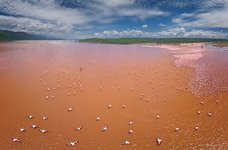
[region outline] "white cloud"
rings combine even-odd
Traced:
[[[99,32],[94,35],[96,37],[137,37],[142,36],[144,32],[143,32],[140,30],[126,30],[122,31],[110,30],[106,30],[100,33]]]
[[[196,16],[195,15],[195,13],[183,13],[183,15],[182,13],[180,17],[183,18],[188,18]]]
[[[146,24],[142,25],[142,28],[147,28],[148,26],[149,25]]]
[[[4,30],[9,30],[17,32],[27,32],[33,34],[43,35],[46,36],[64,38],[64,37],[73,38],[78,38],[80,37],[85,38],[89,36],[85,33],[79,32],[74,30],[74,27],[71,25],[64,24],[46,23],[42,22],[38,20],[26,18],[14,17],[10,16],[6,16],[0,15],[0,28]]]
[[[16,15],[22,16],[26,18],[32,18],[41,20],[45,20],[58,22],[68,24],[74,24],[78,25],[87,23],[94,19],[85,13],[87,12],[82,12],[78,10],[69,8],[64,8],[59,6],[55,1],[51,0],[43,1],[45,0],[38,1],[34,1],[34,3],[26,2],[28,1],[16,0],[18,1],[12,0],[2,0],[0,7],[1,11],[7,13],[7,14]]]
[[[155,16],[165,16],[169,15],[169,13],[164,11],[162,11],[156,8],[151,9],[141,8],[122,8],[124,9],[119,9],[117,12],[118,15],[121,16],[133,16],[142,20],[144,20],[150,17]]]
[[[116,21],[122,17],[130,17],[133,19],[137,19],[144,20],[156,16],[164,16],[170,14],[157,8],[144,8],[140,6],[136,6],[136,0],[105,0],[87,1],[79,0],[78,3],[82,4],[83,8],[70,8],[62,6],[59,1],[53,0],[0,0],[0,11],[13,17],[12,22],[8,17],[8,25],[12,27],[7,29],[11,30],[22,31],[30,33],[35,33],[45,35],[55,35],[59,36],[61,33],[61,37],[66,36],[69,32],[68,36],[72,36],[72,31],[79,30],[83,28],[88,30],[94,23],[101,24],[108,24],[112,23]],[[5,29],[6,27],[5,22],[6,18],[0,17],[0,29]],[[17,20],[14,16],[18,16]],[[29,25],[25,23],[29,21]],[[94,29],[90,28],[91,32]],[[46,31],[53,31],[50,33]],[[32,27],[35,30],[31,30]],[[65,29],[65,32],[61,31]],[[40,26],[39,28],[38,23]],[[60,29],[53,29],[58,28]]]
[[[134,4],[135,0],[97,0],[97,2],[101,3],[103,6],[103,4],[109,7],[113,7],[122,6],[130,5]]]
[[[164,27],[167,26],[163,23],[160,23],[159,25],[160,27]]]
[[[182,14],[178,17],[173,19],[172,21],[178,25],[187,27],[210,28],[228,28],[228,0],[220,0],[214,1],[216,0],[206,1],[205,4],[207,6],[203,6],[203,8],[199,11],[201,12],[189,13],[184,13]],[[219,3],[222,7],[218,9],[208,9],[208,7],[211,8],[209,7],[217,6]]]
[[[214,28],[212,27],[223,28],[228,28],[228,7],[222,10],[217,10],[209,12],[197,14],[195,18],[197,20],[189,22],[188,21],[183,24],[184,26],[188,26],[203,27],[210,27]]]
[[[183,27],[175,27],[177,28],[172,28],[165,31],[155,32],[146,32],[139,30],[125,30],[121,31],[113,30],[106,30],[102,32],[95,33],[94,36],[95,37],[109,38],[112,37],[136,37],[161,38],[172,38],[176,37],[176,38],[180,37],[193,38],[226,38],[228,35],[228,34],[221,32],[217,31],[199,30],[192,30],[188,31]]]
[[[182,18],[176,18],[172,19],[173,24],[174,23],[178,23],[176,24],[183,22]]]

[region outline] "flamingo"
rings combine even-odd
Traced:
[[[108,106],[108,109],[112,108],[112,105],[110,103]]]
[[[20,129],[21,132],[25,132],[26,131],[25,128],[20,128]]]
[[[102,127],[102,132],[104,132],[108,130],[108,126],[106,125],[103,129]]]
[[[30,115],[28,115],[29,120],[30,119],[34,119],[34,116]]]
[[[40,129],[40,132],[43,133],[48,133],[49,131],[45,129]]]
[[[133,130],[131,128],[128,132],[128,134],[132,134],[133,132]]]
[[[156,137],[157,146],[158,145],[160,145],[162,141],[163,140],[158,137]]]
[[[18,138],[12,138],[12,141],[16,143],[21,143],[21,140]]]
[[[98,117],[97,116],[96,121],[100,121],[100,117]]]
[[[84,127],[81,126],[79,127],[77,127],[76,130],[79,131]]]
[[[124,139],[121,143],[121,145],[129,145],[131,143],[129,141],[125,140]]]
[[[34,129],[38,128],[38,126],[34,124],[30,126]]]
[[[78,143],[80,142],[77,140],[76,141],[72,141],[66,144],[68,146],[74,146]]]

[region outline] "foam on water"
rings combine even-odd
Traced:
[[[198,46],[200,45],[193,45],[195,46],[184,44],[180,45],[161,45],[157,47],[162,48],[168,49],[171,54],[176,58],[175,63],[177,67],[186,66],[194,67],[194,61],[198,60],[199,58],[203,57],[203,56],[202,52],[206,51]]]
[[[228,65],[227,56],[227,51],[223,48],[219,48],[207,45],[206,48],[204,44],[183,44],[179,45],[160,45],[155,47],[157,47],[167,49],[176,59],[174,64],[178,67],[187,66],[195,69],[195,74],[190,83],[191,89],[192,89],[192,93],[196,95],[197,96],[202,96],[210,94],[214,94],[218,92],[222,92],[227,91],[228,79],[227,75],[228,71],[227,63]]]

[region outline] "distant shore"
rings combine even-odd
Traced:
[[[87,39],[82,39],[78,41],[80,42],[91,43],[95,43],[112,44],[143,44],[147,43],[154,44],[173,44],[190,43],[198,43],[202,42],[207,43],[211,43],[212,45],[219,46],[228,46],[228,39],[215,39],[197,38],[91,38]]]

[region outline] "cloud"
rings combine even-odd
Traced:
[[[159,25],[160,27],[164,27],[167,26],[163,23],[160,23]]]
[[[203,8],[198,11],[194,13],[184,13],[179,16],[179,17],[172,19],[173,22],[178,25],[187,27],[202,28],[228,28],[228,0],[219,0],[217,1],[212,0],[204,3],[207,6],[203,6]],[[218,6],[218,5],[222,7],[218,9],[207,9],[213,6]]]
[[[133,5],[135,2],[135,0],[98,0],[96,1],[102,5],[105,5],[109,7],[115,7],[120,6]]]
[[[10,16],[6,16],[0,15],[0,28],[4,30],[8,30],[18,32],[18,31],[23,32],[31,33],[32,34],[43,35],[51,37],[54,37],[63,38],[67,36],[69,39],[72,38],[79,38],[84,37],[84,38],[88,37],[86,33],[84,32],[75,31],[73,26],[71,25],[55,23],[51,23],[43,22],[39,20],[26,18],[14,17]]]
[[[124,9],[119,9],[116,13],[120,16],[129,16],[133,17],[132,16],[141,19],[139,20],[144,20],[153,16],[165,16],[169,15],[169,13],[164,11],[162,11],[156,8],[150,9],[142,8],[144,9],[140,8],[122,8]]]
[[[21,31],[31,33],[35,33],[43,35],[54,35],[64,37],[72,36],[73,31],[89,29],[92,33],[94,24],[111,24],[114,22],[118,22],[121,18],[125,17],[129,17],[133,20],[144,20],[152,17],[159,16],[165,16],[170,14],[157,8],[146,8],[136,5],[138,0],[98,0],[94,1],[88,0],[68,1],[76,5],[80,5],[80,7],[68,7],[62,4],[62,0],[9,0],[0,0],[0,13],[6,14],[6,17],[1,16],[0,21],[0,29],[4,29],[6,28],[13,31]],[[7,28],[4,22],[6,19],[11,28]],[[10,22],[10,16],[15,18],[13,18]],[[25,23],[29,21],[29,25]],[[53,29],[58,28],[60,29]]]
[[[142,25],[142,28],[147,28],[148,26],[149,25],[146,24]]]
[[[139,37],[158,38],[179,38],[177,37],[184,38],[226,38],[228,35],[228,34],[222,32],[205,30],[192,30],[188,31],[183,27],[177,27],[175,28],[171,28],[165,31],[155,32],[146,32],[139,30],[125,30],[121,31],[113,30],[106,30],[102,32],[99,32],[95,33],[93,37],[107,38],[114,37]]]
[[[35,1],[32,3],[28,1],[16,0],[18,1],[12,0],[2,0],[0,6],[1,11],[7,14],[19,16],[26,18],[30,18],[42,20],[53,21],[68,24],[72,24],[79,25],[84,24],[89,22],[94,19],[86,13],[86,11],[81,11],[76,9],[60,7],[55,1],[51,0],[45,0],[47,1],[41,0]]]

